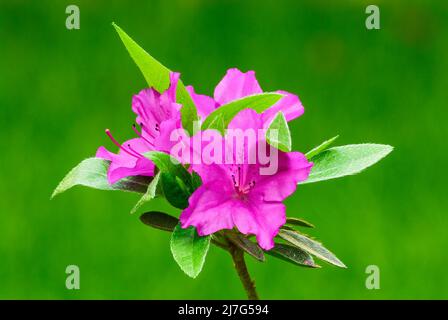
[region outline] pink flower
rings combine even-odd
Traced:
[[[205,95],[196,94],[192,86],[188,86],[187,88],[198,110],[198,113],[202,120],[214,110],[222,105],[230,102],[250,95],[262,93],[263,92],[255,76],[255,71],[249,71],[244,73],[236,68],[228,69],[226,74],[216,87],[214,91],[214,97],[212,98]],[[285,96],[273,106],[267,110],[262,115],[263,123],[268,123],[274,118],[278,111],[282,111],[288,122],[300,116],[304,113],[304,109],[298,97],[285,91],[277,91]]]
[[[181,213],[180,220],[183,228],[191,226],[196,227],[199,235],[203,236],[225,229],[232,229],[236,227],[242,234],[255,234],[260,246],[269,251],[274,245],[273,239],[286,221],[285,206],[282,202],[295,191],[298,182],[308,178],[312,165],[303,154],[296,152],[285,153],[275,149],[278,159],[278,168],[274,175],[263,175],[260,170],[266,165],[261,164],[260,159],[255,162],[248,161],[247,153],[251,150],[262,147],[266,148],[266,141],[258,136],[252,143],[244,143],[244,150],[236,149],[226,134],[221,143],[226,148],[225,152],[228,152],[228,146],[232,145],[232,161],[228,164],[224,162],[207,164],[193,164],[191,168],[200,175],[203,183],[189,198],[189,206]],[[247,129],[258,130],[263,129],[263,118],[250,108],[241,112],[230,122],[229,129]]]
[[[137,115],[136,122],[142,129],[140,137],[149,144],[155,147],[155,150],[169,152],[170,148],[169,137],[173,129],[181,127],[181,115],[180,113],[181,105],[176,102],[176,90],[180,74],[178,73],[170,73],[170,87],[162,94],[151,88],[145,89],[133,97],[132,105],[132,109]]]
[[[180,105],[176,103],[176,92],[179,75],[178,73],[170,73],[170,87],[162,94],[151,88],[145,89],[133,97],[132,104],[132,110],[137,114],[136,121],[141,128],[141,133],[134,124],[133,129],[138,137],[127,141],[121,144],[113,137],[107,128],[106,133],[115,145],[119,147],[118,154],[114,154],[102,146],[97,150],[96,157],[112,161],[108,170],[108,181],[112,184],[125,177],[138,175],[149,176],[154,176],[154,164],[148,159],[143,156],[144,153],[153,150],[169,152],[172,144],[169,140],[169,136],[174,129],[181,127]]]
[[[142,175],[143,176],[154,176],[154,164],[142,155],[144,153],[151,150],[151,146],[146,143],[142,138],[135,138],[127,141],[120,145],[111,135],[109,130],[106,130],[106,132],[114,143],[119,147],[119,151],[117,155],[109,151],[103,146],[99,147],[96,153],[96,157],[111,161],[111,163],[108,169],[108,180],[110,184],[114,184],[121,179],[130,176]]]

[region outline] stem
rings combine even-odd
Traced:
[[[229,244],[229,251],[232,257],[234,264],[235,268],[242,283],[247,294],[249,300],[259,300],[259,298],[255,286],[255,282],[251,278],[248,272],[246,264],[244,258],[244,252],[233,244]]]

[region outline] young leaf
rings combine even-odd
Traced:
[[[287,152],[291,152],[291,136],[287,121],[283,113],[279,111],[271,123],[266,133],[266,138],[268,143],[274,147],[282,151]]]
[[[286,219],[286,224],[305,227],[311,228],[313,228],[316,227],[312,224],[302,219],[290,217]]]
[[[394,149],[391,146],[378,144],[359,144],[355,145],[349,145],[331,148],[317,155],[310,159],[314,164],[309,177],[306,181],[300,182],[300,184],[312,183],[325,180],[333,179],[349,175],[353,175],[376,163],[390,153]]]
[[[175,208],[184,209],[188,207],[188,200],[191,194],[183,182],[180,178],[170,173],[166,172],[162,172],[161,177],[161,182],[164,196],[169,203]]]
[[[171,71],[155,59],[142,48],[117,25],[114,22],[113,25],[117,32],[130,55],[142,73],[150,87],[152,87],[159,92],[163,92],[168,89],[170,82],[169,76]],[[193,101],[181,80],[179,81],[176,92],[176,101],[182,105],[181,113],[182,119],[182,124],[184,129],[191,134],[193,131],[193,122],[198,120],[197,111]]]
[[[339,135],[336,136],[323,142],[323,143],[316,147],[311,150],[307,153],[304,155],[308,158],[306,159],[310,159],[328,148],[339,136]]]
[[[176,159],[165,153],[156,151],[144,152],[144,156],[151,160],[161,172],[169,173],[180,178],[184,183],[187,187],[190,192],[194,191],[192,176],[190,174]]]
[[[150,177],[136,176],[132,176],[122,179],[114,184],[109,184],[107,177],[107,172],[110,162],[106,160],[98,158],[89,158],[84,160],[71,170],[63,179],[55,189],[51,197],[52,198],[61,193],[75,186],[80,185],[102,190],[118,190],[134,192],[145,193],[152,178]]]
[[[315,264],[314,260],[311,255],[304,251],[296,247],[284,244],[276,243],[274,248],[270,250],[264,252],[272,256],[294,264],[300,266],[315,268],[320,268],[320,265]]]
[[[155,198],[159,181],[160,176],[160,172],[158,172],[148,186],[146,193],[144,194],[133,208],[131,211],[131,214],[134,214],[141,206]]]
[[[217,129],[219,130],[222,126],[222,121],[224,124],[224,128],[227,128],[231,120],[241,111],[245,109],[252,109],[259,113],[264,111],[273,105],[283,97],[283,95],[278,93],[264,93],[252,95],[233,101],[218,108],[209,115],[204,121],[202,125],[202,130],[209,129]],[[217,117],[221,116],[222,120],[217,121]]]
[[[342,268],[346,268],[346,266],[332,253],[318,242],[307,237],[294,231],[280,229],[278,236],[287,241],[293,245],[311,254],[322,260],[326,261],[334,265]]]
[[[195,279],[201,271],[203,267],[210,243],[210,236],[200,237],[194,227],[191,227],[184,229],[178,224],[175,228],[172,234],[170,246],[171,247],[171,251],[175,260],[183,271],[189,276]]]
[[[153,212],[149,212],[145,213],[140,216],[140,220],[145,224],[152,227],[162,230],[172,232],[177,225],[179,221],[178,219],[172,216],[162,212],[158,212],[154,211]]]
[[[259,261],[264,262],[265,260],[264,253],[263,255],[263,250],[255,243],[254,243],[242,235],[238,233],[231,232],[227,232],[226,235],[231,242]]]

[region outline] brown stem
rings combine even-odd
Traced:
[[[229,244],[229,251],[233,259],[234,265],[240,279],[242,283],[247,294],[249,300],[259,300],[259,298],[255,286],[255,282],[251,278],[248,272],[246,264],[244,258],[244,252],[239,248],[232,244]]]

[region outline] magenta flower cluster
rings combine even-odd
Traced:
[[[286,208],[282,201],[295,191],[298,182],[306,180],[311,170],[312,165],[301,152],[283,152],[276,149],[278,165],[275,174],[265,175],[259,173],[264,164],[258,161],[254,163],[247,160],[247,154],[232,145],[233,162],[213,163],[189,163],[184,159],[178,159],[188,165],[190,170],[195,172],[202,178],[202,184],[189,198],[188,207],[183,210],[180,216],[180,221],[183,228],[194,226],[200,236],[212,234],[220,230],[237,228],[241,233],[255,235],[258,243],[263,249],[268,250],[274,247],[274,239],[280,228],[286,221]],[[179,79],[179,73],[170,73],[170,87],[162,94],[151,88],[143,90],[132,98],[132,110],[137,115],[136,120],[137,126],[133,127],[136,137],[120,144],[107,129],[106,133],[119,149],[117,155],[102,147],[97,150],[96,157],[109,160],[108,178],[110,185],[128,176],[154,176],[155,166],[144,154],[149,151],[161,151],[169,154],[173,146],[170,136],[174,130],[182,129],[180,108],[183,106],[176,102],[176,91]],[[202,121],[213,111],[223,105],[238,99],[263,92],[252,70],[244,73],[236,69],[229,69],[224,77],[215,88],[213,97],[197,94],[191,86],[186,87],[197,108],[198,114]],[[303,114],[304,109],[298,97],[288,92],[279,91],[283,96],[276,104],[260,114],[248,108],[238,113],[229,124],[228,129],[255,130],[266,129],[280,110],[288,122]],[[248,145],[244,144],[244,148],[251,149],[267,145],[266,139],[258,137]],[[228,149],[229,136],[220,137],[222,145]],[[199,132],[194,135],[200,135],[205,132]],[[200,149],[192,152],[202,152]]]

